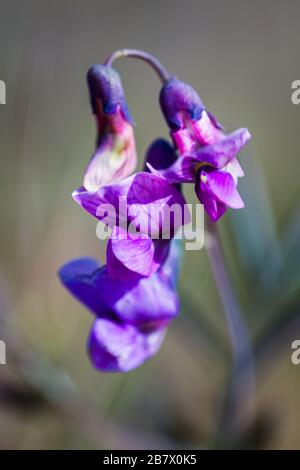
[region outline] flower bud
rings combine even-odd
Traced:
[[[183,118],[185,114],[193,120],[197,120],[200,119],[204,106],[199,96],[191,86],[173,77],[165,83],[160,92],[160,105],[166,120],[171,130],[176,131],[184,126]]]
[[[125,95],[120,76],[117,71],[111,67],[104,65],[93,65],[89,70],[87,76],[87,81],[89,89],[91,106],[94,114],[97,114],[102,111],[104,115],[110,115],[116,112],[118,107],[121,109],[123,116],[128,122],[132,121],[126,104]]]
[[[90,100],[93,112],[95,114],[97,123],[97,135],[96,150],[89,163],[86,170],[83,184],[86,190],[91,191],[97,191],[101,186],[119,181],[131,174],[135,168],[137,159],[134,135],[132,121],[127,106],[123,88],[119,74],[111,67],[104,65],[94,65],[88,70],[87,79],[90,95]]]

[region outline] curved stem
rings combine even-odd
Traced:
[[[116,51],[106,60],[104,64],[108,66],[111,66],[115,60],[120,58],[131,57],[140,59],[146,62],[155,70],[163,84],[171,77],[169,73],[165,68],[155,57],[148,53],[141,50],[133,49],[123,49]]]
[[[224,418],[226,428],[233,436],[237,437],[243,413],[249,404],[254,394],[255,379],[252,349],[247,327],[245,323],[232,287],[224,261],[218,233],[216,225],[208,221],[208,231],[209,237],[207,247],[211,267],[213,274],[223,307],[233,352],[233,363],[227,407]]]

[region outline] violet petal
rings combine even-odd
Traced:
[[[201,188],[206,187],[210,193],[222,203],[229,207],[236,209],[243,208],[244,204],[238,192],[233,178],[228,172],[220,171],[215,171],[207,172],[203,171],[200,177],[201,181]]]
[[[97,319],[92,327],[88,341],[88,351],[92,364],[98,369],[105,372],[126,372],[137,367],[156,353],[160,346],[165,335],[165,329],[160,329],[150,333],[143,333],[131,325],[119,325],[111,321],[101,319]]]
[[[225,167],[237,154],[240,150],[244,147],[251,137],[250,133],[247,129],[243,128],[244,129],[239,129],[232,133],[227,135],[220,141],[215,144],[209,145],[204,146],[195,152],[195,156],[199,162],[205,163],[218,169]]]
[[[104,186],[95,192],[84,191],[81,187],[73,193],[73,198],[87,211],[100,220],[107,222],[110,227],[117,225],[127,227],[127,221],[131,223],[133,228],[140,232],[147,234],[153,238],[157,237],[170,224],[170,207],[176,207],[184,217],[175,217],[171,229],[173,231],[189,221],[189,215],[185,207],[185,201],[181,193],[164,179],[156,175],[144,172],[140,172],[116,184]]]
[[[138,234],[131,234],[121,227],[114,227],[107,246],[107,266],[111,276],[116,279],[123,279],[130,278],[133,273],[148,277],[158,269],[159,264],[154,262],[154,253],[155,249],[153,241],[146,235]],[[127,269],[122,269],[123,266]]]
[[[110,318],[110,314],[108,314],[107,303],[103,299],[101,293],[97,288],[94,281],[95,279],[95,273],[104,271],[100,267],[97,261],[91,258],[79,258],[68,262],[61,267],[58,273],[61,281],[64,285],[72,294],[75,297],[96,315],[101,317]]]

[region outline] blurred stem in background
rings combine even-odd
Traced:
[[[232,348],[233,361],[228,390],[221,422],[219,439],[222,446],[226,443],[231,446],[236,442],[236,438],[241,435],[242,428],[247,424],[247,410],[254,396],[255,380],[253,357],[252,349],[247,327],[244,321],[243,315],[239,307],[224,261],[217,225],[207,220],[207,234],[206,246],[212,271],[222,304]]]

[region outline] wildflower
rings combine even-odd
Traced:
[[[152,56],[142,51],[125,49],[113,53],[104,65],[92,66],[87,75],[92,109],[96,117],[98,134],[96,150],[87,167],[82,186],[73,192],[73,198],[77,203],[111,230],[106,252],[106,265],[101,267],[93,258],[80,258],[66,263],[59,271],[60,279],[66,288],[96,316],[90,333],[87,347],[92,364],[98,369],[104,371],[125,372],[139,366],[158,351],[170,323],[178,314],[179,302],[176,290],[176,281],[179,272],[180,252],[177,240],[173,239],[176,231],[191,219],[180,186],[182,182],[194,182],[196,193],[212,220],[217,221],[228,207],[237,208],[244,206],[237,190],[237,180],[244,174],[235,155],[249,141],[250,135],[247,129],[240,129],[226,136],[218,122],[205,108],[196,92],[188,85],[170,76],[164,67]],[[164,84],[160,96],[161,107],[171,131],[173,146],[161,139],[154,141],[147,153],[144,171],[130,175],[135,169],[136,155],[132,123],[126,104],[124,93],[119,75],[111,66],[115,59],[128,56],[137,57],[149,63],[158,74]]]
[[[177,240],[173,240],[168,256],[157,272],[149,277],[122,281],[114,279],[110,276],[107,266],[100,267],[96,261],[90,258],[81,258],[66,263],[59,271],[60,279],[67,289],[95,315],[95,320],[89,336],[87,347],[91,362],[98,370],[112,372],[125,372],[137,367],[157,352],[165,336],[167,327],[173,318],[178,314],[179,302],[175,287],[178,273],[180,258],[180,253]]]
[[[168,168],[160,172],[167,180],[173,183],[187,182],[195,184],[195,190],[198,198],[213,221],[217,221],[224,213],[228,207],[236,209],[243,208],[244,204],[237,190],[238,178],[244,175],[243,171],[237,159],[238,152],[244,147],[251,137],[247,129],[242,128],[228,135],[224,134],[221,126],[211,113],[207,111],[198,95],[192,87],[172,77],[164,85],[161,91],[160,98],[161,107],[167,122],[171,130],[171,136],[175,146],[179,153],[179,158]]]
[[[87,191],[83,186],[73,193],[74,200],[96,218],[112,229],[107,249],[107,264],[110,274],[115,278],[132,278],[133,274],[143,276],[149,276],[156,272],[168,253],[169,241],[174,235],[177,229],[189,221],[189,213],[182,195],[174,186],[160,176],[145,172],[139,172],[118,183],[100,187],[97,191]]]
[[[104,185],[121,180],[132,173],[136,165],[136,152],[134,135],[132,121],[128,110],[120,77],[118,73],[111,67],[104,65],[93,65],[88,72],[87,79],[90,95],[90,99],[93,112],[96,116],[97,130],[97,135],[96,150],[89,163],[86,169],[83,183],[85,188],[90,191],[95,190]]]

